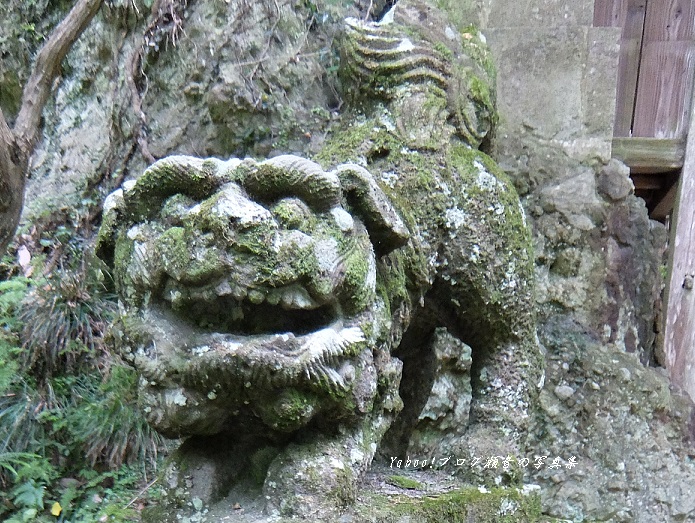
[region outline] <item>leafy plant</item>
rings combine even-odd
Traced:
[[[102,337],[115,307],[111,296],[106,291],[99,270],[82,261],[75,269],[59,269],[52,277],[36,279],[16,277],[0,282],[0,520],[9,523],[41,523],[55,521],[83,523],[105,520],[115,522],[138,521],[138,515],[131,502],[145,491],[146,474],[155,464],[164,441],[148,425],[137,407],[137,377],[135,372],[110,353]]]
[[[35,481],[30,480],[20,484],[12,490],[14,504],[20,507],[42,509],[44,504],[45,485],[37,485]]]
[[[22,452],[0,452],[0,469],[2,469],[16,477],[18,476],[17,468],[27,466],[30,461],[40,457],[38,455]]]
[[[16,354],[19,349],[12,343],[14,340],[0,332],[0,394],[3,394],[16,380],[19,369],[19,365],[16,360]]]
[[[68,413],[75,440],[82,444],[84,454],[92,466],[97,462],[106,464],[112,468],[118,467],[126,462],[131,463],[137,461],[144,463],[156,461],[158,448],[163,444],[162,438],[151,429],[136,406],[137,384],[137,375],[133,369],[118,364],[111,367],[109,377],[96,388],[84,391],[85,395],[84,401]]]
[[[28,298],[24,300],[21,313],[19,317],[24,326],[21,337],[25,351],[24,364],[31,369],[37,378],[43,379],[59,372],[75,372],[89,361],[93,361],[105,351],[103,344],[103,334],[114,309],[114,302],[106,293],[102,284],[95,281],[87,264],[83,262],[78,270],[60,270],[44,284],[35,289]]]
[[[45,397],[22,380],[11,392],[0,395],[0,452],[20,453],[30,451],[34,453],[45,454],[52,440],[50,432],[45,425],[38,420],[43,412],[51,407]],[[0,482],[10,479],[0,471]]]
[[[29,279],[21,277],[17,277],[6,281],[0,281],[0,330],[9,331],[18,327],[19,320],[16,316],[16,313],[28,291]]]
[[[36,508],[28,508],[23,511],[21,515],[17,515],[6,520],[5,523],[27,523],[35,521],[38,511]]]
[[[24,278],[14,278],[7,281],[0,281],[0,396],[16,381],[19,368],[16,355],[20,352],[19,341],[17,334],[21,327],[17,314],[18,309],[28,290],[28,280]]]

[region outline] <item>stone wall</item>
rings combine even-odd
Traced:
[[[546,471],[532,476],[542,487],[543,508],[548,514],[577,521],[592,519],[616,521],[689,521],[694,507],[680,489],[695,482],[695,472],[691,465],[692,443],[686,427],[692,420],[692,402],[680,394],[671,395],[665,371],[642,366],[656,364],[654,352],[661,304],[662,274],[668,233],[662,224],[649,220],[644,202],[636,197],[627,166],[610,158],[617,74],[619,28],[592,28],[593,0],[573,2],[488,0],[467,3],[467,11],[483,27],[498,67],[498,105],[501,120],[493,146],[496,159],[514,180],[534,229],[536,255],[537,301],[541,318],[540,337],[546,348],[547,375],[531,445],[537,455],[575,455],[583,464],[580,471]]]
[[[465,12],[482,27],[498,66],[497,92],[500,123],[494,143],[494,156],[515,182],[534,227],[539,310],[544,317],[567,313],[605,343],[638,354],[643,363],[653,363],[662,282],[660,273],[667,236],[662,224],[649,220],[644,202],[634,196],[628,168],[611,158],[620,28],[592,27],[593,0],[573,2],[488,0],[469,4]]]

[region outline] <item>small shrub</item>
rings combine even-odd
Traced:
[[[113,300],[106,293],[102,284],[96,281],[87,264],[83,263],[78,270],[60,270],[43,285],[38,287],[24,300],[21,313],[19,317],[24,326],[21,334],[24,350],[24,363],[40,381],[58,373],[74,373],[90,362],[94,362],[106,352],[103,342],[103,334],[115,308]]]
[[[12,385],[17,380],[19,369],[19,365],[17,362],[17,354],[21,349],[15,345],[16,340],[4,333],[0,332],[0,395],[4,394]]]
[[[21,277],[17,277],[6,281],[0,281],[0,331],[6,334],[19,328],[19,321],[17,314],[19,308],[28,291],[29,279]]]
[[[34,452],[43,452],[45,448],[37,448],[38,442],[50,441],[50,434],[46,433],[45,428],[37,419],[49,405],[45,398],[25,382],[21,382],[0,397],[0,452],[24,452],[30,450]]]
[[[19,368],[17,356],[21,351],[18,333],[21,329],[21,325],[17,316],[20,306],[28,291],[29,280],[17,277],[6,281],[0,281],[0,396],[6,392],[17,379]]]
[[[97,463],[103,463],[113,469],[125,463],[139,462],[143,464],[156,462],[158,448],[164,443],[162,439],[146,422],[143,415],[137,408],[137,375],[132,368],[117,364],[111,367],[109,377],[97,387],[85,392],[85,400],[69,411],[67,415],[75,440],[82,444],[84,455],[92,466]]]
[[[18,475],[17,469],[27,466],[29,462],[39,457],[39,455],[21,452],[0,452],[0,470],[11,473],[16,478]]]
[[[75,269],[60,269],[46,279],[16,277],[0,282],[0,521],[11,523],[66,521],[84,523],[106,520],[117,522],[135,521],[140,518],[129,502],[141,490],[163,444],[163,439],[149,427],[137,406],[137,375],[109,351],[103,336],[115,309],[115,298],[107,293],[100,270],[83,262]]]

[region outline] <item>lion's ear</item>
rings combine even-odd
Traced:
[[[378,255],[382,256],[406,244],[409,238],[409,232],[404,223],[390,201],[367,170],[357,164],[344,164],[337,167],[334,172],[340,181],[343,195],[349,205],[358,216],[364,221]]]

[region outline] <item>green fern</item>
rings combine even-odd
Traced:
[[[5,315],[14,307],[18,306],[26,294],[30,280],[24,277],[16,277],[6,281],[0,281],[0,314]]]
[[[28,291],[30,279],[18,277],[5,281],[0,281],[0,331],[6,332],[19,330],[20,323],[17,317],[17,313],[20,306]]]
[[[43,485],[37,485],[33,480],[29,480],[20,484],[12,490],[13,502],[17,507],[43,509],[44,502],[45,486]]]
[[[18,476],[17,468],[26,467],[31,461],[40,457],[38,455],[24,452],[0,452],[0,468],[11,473],[14,477]]]
[[[0,331],[0,395],[2,395],[18,380],[19,365],[16,359],[16,354],[20,349],[12,344],[8,338]]]

